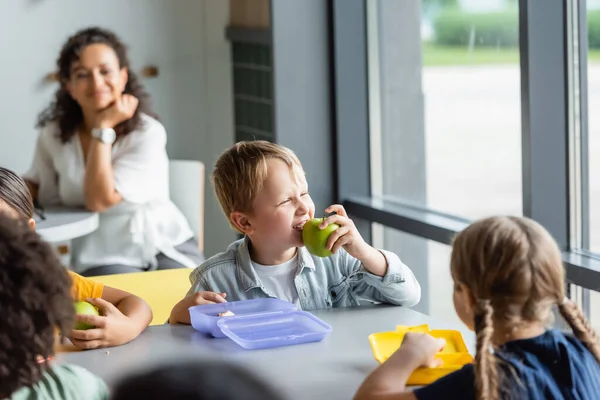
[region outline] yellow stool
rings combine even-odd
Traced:
[[[99,276],[90,278],[106,285],[129,292],[145,300],[150,306],[153,312],[153,319],[150,325],[160,325],[165,323],[169,317],[172,309],[177,302],[184,298],[191,286],[189,279],[189,274],[194,270],[186,268],[168,270]]]

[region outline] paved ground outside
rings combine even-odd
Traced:
[[[423,90],[425,97],[426,157],[428,206],[435,209],[473,219],[493,214],[522,214],[520,77],[519,66],[515,65],[491,65],[444,67],[427,67],[423,73]],[[600,109],[600,64],[591,64],[589,72],[590,158],[590,209],[592,249],[600,252],[600,119],[594,111]],[[429,243],[429,266],[430,292],[449,301],[431,301],[431,314],[439,319],[456,320],[451,300],[452,284],[449,273],[449,247],[435,243]],[[600,294],[592,293],[592,322],[600,329]]]

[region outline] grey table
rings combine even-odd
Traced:
[[[45,240],[49,242],[59,242],[74,239],[88,234],[98,229],[99,217],[97,213],[88,211],[84,209],[77,209],[61,207],[49,208],[45,210],[45,220],[36,217],[36,232]]]
[[[266,379],[291,399],[351,399],[357,388],[371,370],[377,366],[369,346],[368,335],[375,332],[394,330],[397,324],[412,325],[429,324],[431,328],[460,329],[472,353],[474,346],[474,336],[463,327],[439,323],[425,315],[402,307],[376,306],[369,307],[323,310],[312,312],[317,316],[331,325],[333,329],[326,339],[321,342],[262,350],[245,350],[229,339],[214,339],[195,331],[189,326],[171,326],[167,325],[150,327],[134,341],[121,347],[80,352],[62,353],[57,358],[58,362],[66,362],[81,365],[104,379],[110,385],[129,373],[155,365],[192,359],[207,360],[219,359],[242,364]]]

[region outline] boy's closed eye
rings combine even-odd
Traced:
[[[277,206],[280,206],[288,203],[292,201],[292,198],[290,197],[277,204]],[[307,191],[300,194],[300,197],[304,197],[310,194],[309,193],[308,191]]]

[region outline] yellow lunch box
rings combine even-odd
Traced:
[[[398,325],[395,332],[386,332],[374,333],[369,336],[369,342],[375,358],[379,363],[385,362],[400,346],[404,337],[405,333],[409,331],[427,333],[436,338],[442,338],[446,340],[446,345],[442,351],[435,356],[442,361],[440,366],[432,368],[420,368],[414,371],[409,378],[407,384],[410,385],[425,385],[433,382],[442,377],[460,369],[465,365],[473,362],[473,358],[468,352],[466,345],[460,332],[455,330],[430,330],[428,325],[406,326]]]

